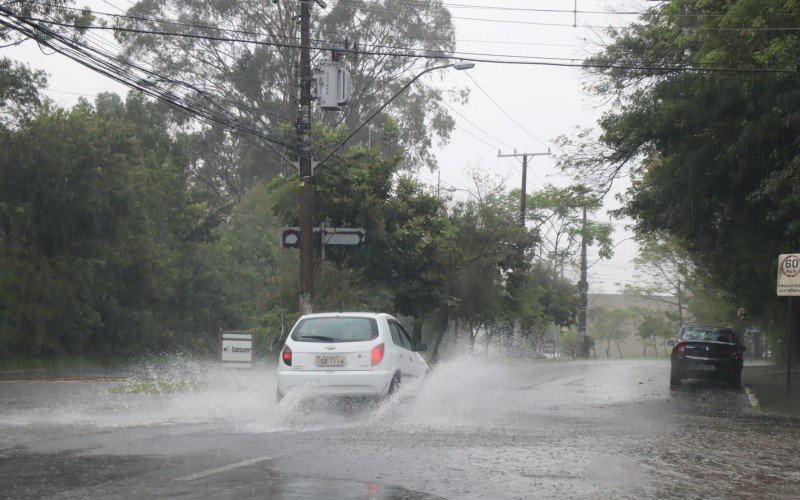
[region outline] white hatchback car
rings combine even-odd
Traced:
[[[310,394],[327,395],[387,397],[396,391],[404,380],[424,376],[428,370],[428,365],[419,353],[428,349],[423,341],[413,346],[409,335],[395,318],[387,314],[359,313],[321,313],[306,315],[300,318],[291,331],[282,350],[278,363],[277,396],[279,400],[293,388],[304,387]]]

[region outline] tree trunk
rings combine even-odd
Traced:
[[[446,331],[447,327],[449,323],[449,312],[444,314],[443,322],[438,331],[432,352],[430,360],[431,364],[436,364],[438,361],[438,354],[442,339]]]
[[[413,323],[412,334],[412,346],[416,346],[418,342],[420,342],[422,338],[422,321],[415,318]]]
[[[647,357],[646,352],[647,340],[643,338],[643,355],[646,360]]]
[[[476,328],[471,324],[467,327],[469,328],[470,346],[470,352],[474,354],[474,346],[476,338]]]
[[[610,359],[610,338],[607,338],[607,345],[605,350],[606,350],[607,359]]]
[[[620,359],[623,359],[623,354],[621,350],[621,344],[620,342],[616,342],[616,346],[617,345],[620,357]]]

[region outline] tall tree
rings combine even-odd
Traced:
[[[639,253],[633,261],[636,270],[635,275],[636,283],[625,285],[624,293],[653,301],[665,303],[674,307],[679,324],[683,324],[690,307],[687,298],[690,294],[688,289],[689,282],[692,278],[693,264],[684,251],[674,243],[651,237],[641,239]]]
[[[71,0],[44,0],[35,2],[25,1],[6,2],[1,6],[16,15],[28,18],[37,18],[42,17],[63,25],[54,25],[55,30],[65,32],[77,40],[85,31],[85,27],[92,23],[94,18],[89,8],[77,9],[72,8],[75,2]],[[0,28],[0,43],[5,46],[17,45],[25,41],[27,37],[11,27],[3,25]]]
[[[147,347],[161,348],[176,344],[199,344],[191,303],[192,290],[186,285],[192,275],[193,246],[202,236],[203,207],[195,204],[187,183],[187,157],[181,139],[170,136],[158,110],[135,94],[124,103],[115,95],[102,94],[93,105],[83,102],[71,110],[47,108],[16,130],[4,130],[0,136],[0,284],[0,350],[30,355],[86,352],[95,349],[110,353],[130,353]]]
[[[615,107],[600,120],[599,143],[605,150],[583,165],[584,172],[607,184],[613,176],[625,171],[633,174],[633,182],[624,199],[622,213],[634,218],[639,234],[661,233],[688,252],[700,275],[706,276],[756,315],[767,313],[777,305],[774,297],[775,259],[778,254],[800,245],[800,228],[794,215],[800,207],[798,188],[800,149],[796,138],[800,135],[800,88],[796,69],[800,43],[794,32],[797,3],[772,0],[741,0],[717,2],[675,0],[658,3],[628,29],[610,30],[611,41],[602,53],[589,59],[597,93],[615,100]]]
[[[300,36],[294,1],[239,0],[230,2],[169,0],[162,2],[140,1],[128,10],[130,17],[121,22],[125,27],[153,33],[118,33],[126,55],[163,77],[158,83],[192,95],[199,105],[211,106],[244,120],[260,130],[276,135],[291,126],[296,117],[298,47]],[[315,117],[331,128],[345,123],[351,130],[361,123],[370,112],[396,92],[413,73],[441,64],[442,60],[408,57],[408,53],[445,56],[455,48],[454,29],[448,12],[439,0],[410,3],[398,0],[383,0],[379,2],[331,2],[327,9],[313,8],[312,64],[319,64],[330,58],[330,49],[355,50],[355,46],[345,41],[358,42],[358,53],[349,52],[347,66],[353,76],[352,100],[342,113],[324,113]],[[252,182],[292,170],[279,153],[291,156],[291,151],[271,151],[238,134],[205,131],[197,146],[203,150],[196,158],[195,172],[220,197],[239,196]],[[454,124],[444,107],[442,94],[423,85],[417,85],[405,91],[383,117],[376,120],[377,128],[389,117],[398,124],[401,145],[405,146],[407,167],[436,163],[431,153],[434,142],[446,141]],[[364,129],[364,143],[370,132]]]
[[[605,352],[607,358],[611,358],[611,342],[615,343],[618,349],[620,358],[624,357],[620,345],[629,334],[629,323],[633,319],[633,315],[630,311],[619,309],[605,309],[601,308],[593,311],[590,315],[590,322],[595,338],[606,341]]]

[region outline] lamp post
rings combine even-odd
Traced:
[[[300,310],[302,314],[313,313],[313,295],[314,291],[313,270],[313,248],[311,244],[313,221],[310,213],[312,209],[309,202],[310,196],[302,200],[300,208],[301,216],[299,221],[301,238],[300,253],[300,281],[301,285],[300,304]],[[452,67],[459,71],[473,68],[476,64],[466,61],[452,63],[431,67],[417,74],[397,91],[382,105],[372,113],[344,139],[331,150],[326,156],[316,163],[316,168],[326,162],[363,128],[392,102],[422,76],[433,71]],[[303,179],[303,189],[310,192],[313,184],[313,172],[309,172],[308,178]],[[303,238],[308,238],[308,243],[303,245]]]

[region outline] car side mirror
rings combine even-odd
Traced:
[[[418,341],[416,345],[414,351],[417,352],[423,352],[427,350],[427,344],[422,341]]]
[[[676,340],[674,339],[669,339],[666,341],[666,345],[670,347],[674,347],[676,344]]]

